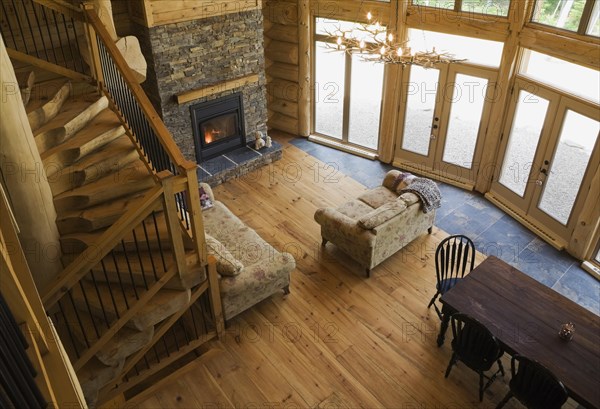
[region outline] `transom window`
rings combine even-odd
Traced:
[[[532,22],[578,33],[582,35],[586,35],[600,36],[600,2],[596,0],[537,0],[532,17]]]
[[[472,13],[488,15],[507,16],[510,3],[510,0],[412,0],[412,4],[420,6],[431,7],[455,11],[465,13]]]

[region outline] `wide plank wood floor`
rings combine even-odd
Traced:
[[[323,206],[336,206],[366,190],[362,185],[295,147],[283,136],[277,140],[284,145],[284,159],[248,175],[215,188],[215,195],[246,223],[277,248],[292,253],[298,263],[291,280],[291,295],[277,294],[231,320],[223,340],[212,342],[210,351],[171,377],[161,382],[161,387],[126,404],[126,408],[328,408],[398,408],[407,409],[452,408],[494,408],[508,390],[507,379],[498,379],[485,394],[483,404],[478,401],[478,376],[460,363],[445,380],[444,373],[451,354],[449,339],[441,349],[435,343],[440,322],[433,309],[428,310],[427,305],[435,289],[434,250],[446,233],[436,228],[432,235],[424,235],[373,270],[371,279],[364,278],[364,271],[331,244],[321,249],[320,229],[312,217],[316,209]],[[505,408],[522,407],[513,399]],[[477,264],[484,259],[478,253]],[[505,356],[505,368],[511,368]],[[578,406],[569,400],[568,407]]]

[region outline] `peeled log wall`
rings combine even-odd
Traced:
[[[296,0],[289,1],[267,0],[263,2],[265,46],[265,62],[267,81],[268,107],[268,129],[276,129],[296,135],[300,134],[299,129],[299,101],[301,92],[299,84],[299,59],[298,20],[298,4]]]

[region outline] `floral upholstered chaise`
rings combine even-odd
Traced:
[[[295,269],[295,260],[289,253],[279,252],[263,239],[252,229],[247,226],[222,203],[214,200],[213,192],[207,184],[201,183],[201,187],[212,203],[212,207],[203,210],[203,215],[207,246],[209,254],[214,255],[217,261],[217,270],[220,276],[220,291],[223,305],[224,319],[228,320],[266,298],[279,291],[289,292],[290,277],[291,271]]]
[[[381,186],[363,193],[356,199],[351,200],[336,208],[321,208],[316,211],[314,218],[320,224],[323,245],[330,241],[351,257],[366,269],[367,275],[370,275],[370,270],[401,249],[420,235],[426,232],[431,233],[435,215],[435,207],[426,213],[423,210],[423,202],[416,194],[409,192],[402,192],[403,186],[398,184],[404,174],[396,170],[391,170],[386,175]]]

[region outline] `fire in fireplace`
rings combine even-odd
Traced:
[[[242,93],[237,93],[232,95],[194,105],[190,107],[196,152],[196,158],[199,163],[237,148],[245,145],[246,140],[243,116]]]

